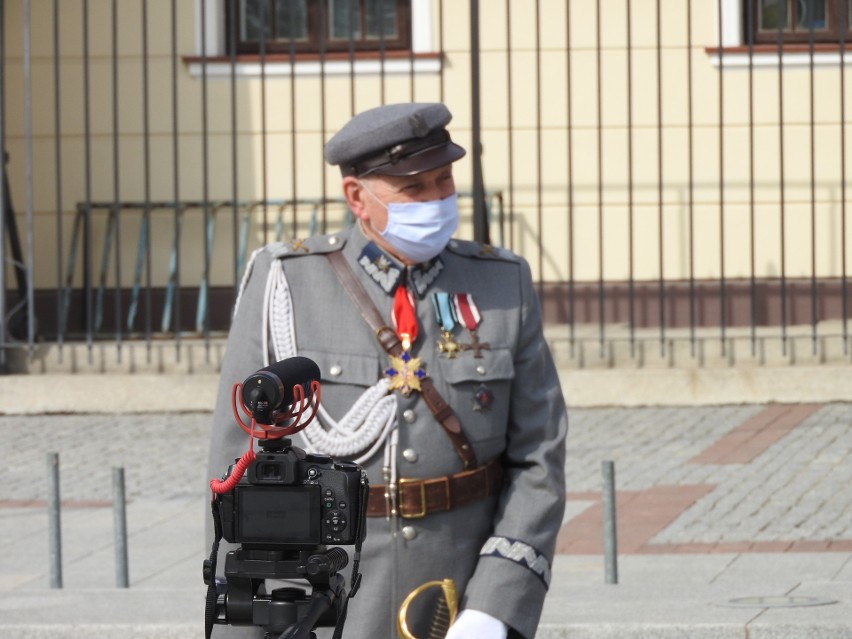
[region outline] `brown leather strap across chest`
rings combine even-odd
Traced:
[[[374,332],[379,343],[388,354],[398,357],[402,354],[402,346],[395,332],[388,326],[349,266],[340,251],[325,254],[344,289],[358,308],[362,316]],[[420,381],[422,398],[450,439],[466,470],[476,469],[477,462],[474,450],[462,429],[460,422],[452,409],[434,387],[430,379],[426,377]]]
[[[503,470],[499,460],[495,459],[473,470],[468,470],[452,475],[423,479],[402,479],[397,483],[395,495],[390,495],[387,485],[370,485],[369,492],[367,515],[373,517],[392,515],[393,503],[396,508],[396,514],[403,518],[420,518],[432,513],[452,510],[498,493],[502,485]]]

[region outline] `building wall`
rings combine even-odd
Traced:
[[[720,42],[718,4],[709,0],[636,0],[589,2],[490,0],[481,3],[482,160],[486,189],[501,191],[511,223],[491,234],[530,259],[536,277],[549,282],[641,281],[728,278],[841,277],[844,269],[840,91],[843,77],[840,64],[792,67],[779,74],[777,65],[718,69],[711,51]],[[425,50],[443,51],[442,66],[425,54],[417,60],[430,70],[356,74],[354,85],[349,74],[277,74],[287,60],[269,59],[267,76],[229,77],[227,60],[208,58],[206,79],[199,74],[201,0],[176,2],[176,51],[172,50],[172,2],[118,2],[114,45],[112,1],[88,1],[88,66],[84,56],[82,0],[59,2],[59,108],[55,89],[53,2],[13,0],[5,3],[5,136],[13,201],[22,229],[31,224],[35,288],[61,286],[69,257],[76,206],[84,202],[200,200],[246,200],[337,197],[338,172],[322,163],[322,143],[353,113],[384,102],[445,100],[453,112],[453,138],[472,149],[470,23],[467,3],[423,0],[432,20]],[[216,209],[216,233],[211,256],[204,255],[204,211],[196,206],[184,215],[180,256],[181,281],[186,287],[200,281],[209,267],[211,286],[230,286],[235,281],[232,209]],[[120,213],[120,258],[111,253],[105,283],[130,286],[135,269],[142,208]],[[165,286],[176,220],[171,208],[152,210],[150,267],[144,282]],[[276,237],[277,206],[254,208],[248,249]],[[106,227],[106,211],[95,209],[92,231],[94,269],[98,269]],[[27,132],[24,17],[30,6],[30,127]],[[307,233],[310,206],[302,206],[294,230],[291,211],[285,211],[285,236]],[[456,166],[459,190],[471,191],[471,163],[465,160]],[[332,229],[344,219],[340,205],[329,204],[321,212]],[[467,199],[461,236],[472,237]],[[32,188],[27,187],[26,157],[32,153]],[[222,41],[209,37],[208,53],[218,54]],[[72,280],[78,287],[83,277],[78,258]],[[147,46],[141,28],[143,6],[147,11]],[[852,231],[846,223],[845,247],[852,243]]]

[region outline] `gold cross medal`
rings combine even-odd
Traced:
[[[441,337],[437,344],[437,350],[448,359],[455,359],[463,349],[461,345],[453,338],[453,330],[457,323],[454,307],[451,301],[449,293],[445,292],[435,292],[432,297],[433,307],[435,311],[436,319],[441,329]]]
[[[421,380],[426,377],[426,373],[421,364],[421,358],[412,356],[409,351],[411,341],[407,339],[408,335],[404,334],[403,342],[404,350],[400,356],[390,356],[390,366],[384,371],[390,382],[389,391],[399,390],[404,397],[408,397],[413,392],[419,392],[421,388]]]

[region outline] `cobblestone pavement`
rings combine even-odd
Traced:
[[[630,512],[644,508],[645,519],[656,517],[650,498],[669,503],[647,543],[661,545],[812,542],[819,545],[852,538],[852,404],[817,405],[788,419],[787,428],[772,440],[743,439],[741,427],[768,415],[764,422],[772,422],[771,407],[755,405],[710,407],[577,409],[571,410],[566,469],[569,489],[568,516],[579,523],[599,499],[602,460],[615,462],[620,534],[628,538],[633,527]],[[61,496],[64,503],[109,502],[112,498],[111,467],[124,467],[127,499],[205,499],[209,413],[102,416],[88,415],[0,417],[0,457],[3,467],[0,484],[0,507],[23,507],[28,500],[43,501],[47,495],[47,452],[56,451],[60,455]],[[743,453],[751,440],[752,455],[737,460],[717,448],[729,439],[728,449]],[[563,552],[580,551],[564,546]]]

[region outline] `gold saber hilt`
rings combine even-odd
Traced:
[[[408,609],[414,599],[430,588],[441,587],[442,595],[438,600],[435,612],[434,612],[427,639],[444,639],[450,626],[455,620],[458,611],[457,594],[455,583],[452,579],[446,579],[426,582],[409,593],[400,607],[397,618],[397,629],[401,639],[417,639],[409,629],[407,621]]]

